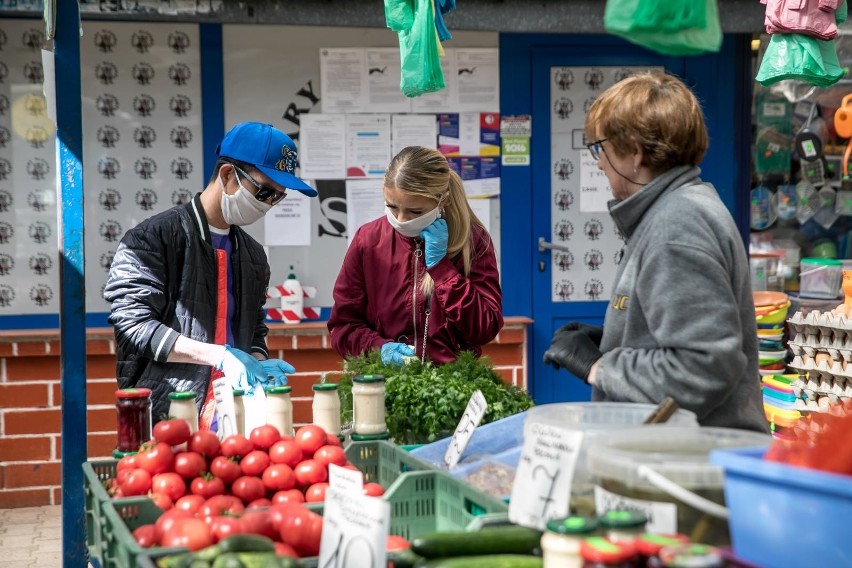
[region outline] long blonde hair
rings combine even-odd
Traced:
[[[483,226],[469,206],[462,181],[458,174],[450,168],[446,158],[436,150],[420,146],[409,146],[400,151],[390,162],[384,178],[384,186],[415,195],[427,197],[439,204],[446,194],[446,199],[443,204],[443,216],[448,226],[448,237],[447,257],[452,259],[461,254],[463,262],[463,274],[469,276],[473,255],[471,239],[471,225]],[[430,296],[433,289],[433,283],[430,276],[425,274],[421,288],[425,295]]]

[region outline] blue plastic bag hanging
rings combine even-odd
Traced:
[[[823,87],[832,85],[844,76],[845,71],[840,67],[833,40],[820,40],[800,34],[773,34],[770,38],[770,42],[765,52],[755,80],[765,86],[787,79],[795,79],[811,85]]]
[[[450,40],[452,36],[444,22],[443,15],[456,9],[456,0],[435,0],[435,24],[438,34],[439,39],[441,42]]]
[[[439,44],[435,25],[433,0],[416,0],[414,15],[414,22],[410,30],[399,32],[399,38],[401,62],[401,77],[400,88],[403,94],[408,97],[414,97],[423,94],[440,90],[445,87],[443,72],[440,65]]]

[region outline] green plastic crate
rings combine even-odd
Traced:
[[[104,522],[101,532],[103,538],[100,558],[102,568],[137,568],[137,558],[145,551],[156,551],[164,554],[185,552],[186,548],[159,548],[143,549],[135,540],[132,533],[136,528],[146,524],[152,524],[163,514],[163,510],[156,506],[150,499],[142,498],[129,502],[125,500],[113,500],[104,507]]]
[[[376,482],[387,490],[401,474],[413,471],[431,471],[435,469],[432,465],[425,461],[412,455],[397,445],[386,441],[369,441],[365,442],[353,442],[346,446],[345,453],[349,461],[364,473],[365,482]]]

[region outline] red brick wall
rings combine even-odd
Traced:
[[[0,332],[0,508],[25,507],[61,503],[61,423],[60,344],[57,330],[24,332]],[[337,373],[342,369],[342,360],[331,348],[325,324],[302,324],[296,325],[272,324],[268,340],[271,356],[284,358],[299,370],[288,379],[293,388],[295,423],[305,423],[311,420],[311,386],[324,373]],[[114,394],[116,388],[113,334],[109,328],[88,331],[87,344],[87,442],[89,458],[109,457],[116,444]],[[483,350],[506,382],[526,389],[528,375],[527,354],[527,326],[531,321],[524,318],[508,318],[500,335]]]

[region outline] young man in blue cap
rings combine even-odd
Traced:
[[[260,219],[292,189],[313,197],[318,193],[295,175],[297,152],[292,138],[268,124],[247,122],[236,125],[227,133],[217,150],[218,162],[206,188],[185,205],[178,206],[147,219],[127,232],[116,251],[104,292],[105,299],[111,303],[110,323],[115,327],[118,387],[151,388],[154,423],[168,415],[169,392],[195,390],[201,429],[216,429],[212,381],[223,374],[237,387],[248,389],[258,384],[284,384],[293,367],[281,359],[268,359],[263,309],[271,272],[262,246],[241,228]]]

